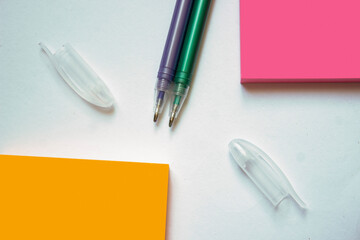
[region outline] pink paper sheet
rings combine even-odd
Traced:
[[[272,82],[360,82],[360,0],[240,0],[240,23],[241,45],[241,83]]]

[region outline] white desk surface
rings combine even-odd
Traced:
[[[167,112],[162,116],[158,125],[153,125],[153,88],[174,5],[176,0],[106,0],[102,1],[74,0],[1,0],[0,5],[0,154],[7,154],[170,163],[170,175],[166,240],[251,239],[360,239],[360,84],[324,84],[260,85],[240,86],[239,0],[215,1],[212,8],[195,76],[188,99],[173,129],[169,129]],[[233,138],[243,138],[259,146],[272,157],[289,177],[299,194],[310,207],[303,213],[291,201],[285,201],[276,210],[236,165],[229,155],[227,145]],[[37,44],[41,41],[47,43],[54,51],[67,42],[72,44],[109,86],[116,100],[113,112],[99,111],[78,97],[57,74]]]

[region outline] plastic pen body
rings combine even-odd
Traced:
[[[171,127],[174,120],[177,116],[180,110],[187,95],[193,72],[197,58],[198,52],[200,45],[208,14],[210,8],[211,0],[195,0],[193,6],[190,17],[181,53],[174,80],[174,84],[172,100],[170,108],[170,117],[169,126]]]
[[[159,115],[162,111],[167,98],[167,93],[173,81],[180,53],[184,38],[187,25],[189,18],[193,0],[177,0],[167,38],[162,57],[157,77],[157,80],[155,88],[154,117],[155,123]]]

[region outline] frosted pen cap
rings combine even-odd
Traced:
[[[257,186],[275,207],[284,199],[289,196],[293,198],[298,205],[302,208],[306,208],[306,204],[302,201],[295,191],[285,175],[269,156],[256,146],[249,142],[241,139],[235,139],[230,142],[229,147],[231,154],[240,167]]]
[[[53,54],[50,51],[43,43],[38,43],[41,47],[48,56],[52,64],[67,84],[81,97],[85,100],[97,106],[105,108],[110,108],[113,104],[114,100],[112,95],[109,90],[101,79],[83,59],[75,50],[72,46],[68,43],[64,45]]]

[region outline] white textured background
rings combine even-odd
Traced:
[[[240,86],[239,0],[217,0],[213,3],[198,66],[188,99],[174,128],[169,130],[167,110],[156,127],[152,122],[153,88],[174,6],[176,0],[92,0],[0,0],[0,154],[7,154],[102,159],[166,163],[170,163],[170,181],[166,240],[253,239],[360,239],[360,84],[309,84]],[[302,212],[290,201],[284,202],[275,210],[230,158],[227,145],[232,138],[243,138],[256,144],[271,156],[289,177],[298,193],[309,205],[308,211]],[[54,51],[67,42],[72,44],[109,86],[116,100],[114,112],[102,112],[83,101],[61,79],[37,45],[41,41],[47,43]]]

